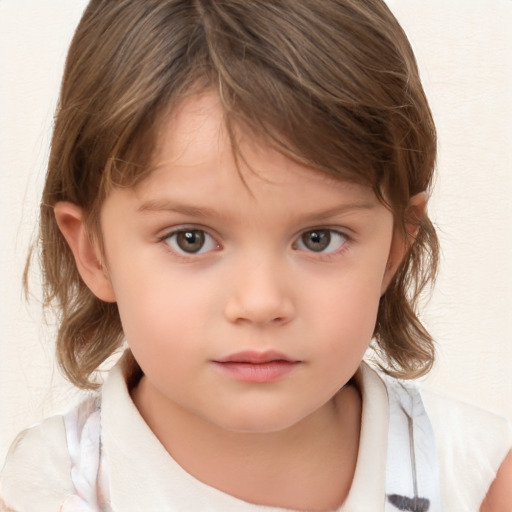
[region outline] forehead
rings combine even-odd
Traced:
[[[284,189],[297,196],[314,201],[317,194],[324,198],[328,191],[334,196],[341,193],[345,198],[353,196],[360,202],[373,203],[377,199],[371,188],[342,180],[300,163],[277,150],[262,138],[250,131],[236,126],[230,132],[226,124],[224,111],[217,95],[212,92],[205,92],[187,98],[171,111],[160,130],[151,173],[138,187],[138,196],[159,195],[166,190],[179,195],[181,188],[186,189],[188,194],[200,194],[228,189],[240,196],[254,199],[260,193],[278,200]]]

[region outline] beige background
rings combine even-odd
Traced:
[[[500,412],[512,419],[512,342],[510,338],[510,324],[512,320],[512,123],[512,0],[389,0],[390,5],[408,33],[415,49],[437,123],[440,138],[439,175],[430,210],[438,226],[443,246],[442,270],[435,293],[424,314],[425,321],[438,341],[439,358],[435,370],[428,378],[428,384],[448,393]],[[52,326],[45,324],[38,300],[37,273],[34,277],[34,295],[29,303],[24,302],[21,289],[21,276],[28,247],[36,227],[38,200],[44,176],[52,118],[66,48],[85,3],[81,0],[0,0],[0,282],[2,286],[0,297],[0,461],[16,432],[50,414],[67,408],[78,395],[62,378],[54,366]]]

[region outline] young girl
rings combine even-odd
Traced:
[[[333,511],[505,511],[511,509],[512,433],[504,420],[486,412],[419,391],[409,380],[429,372],[434,358],[433,342],[414,312],[417,297],[435,275],[438,254],[437,237],[425,209],[436,156],[435,130],[408,40],[381,0],[272,1],[212,0],[92,0],[84,14],[68,54],[41,211],[41,249],[47,304],[61,309],[57,356],[65,373],[80,388],[94,388],[94,371],[126,341],[128,348],[101,388],[65,416],[56,416],[19,435],[11,448],[0,479],[1,510],[30,511]],[[379,373],[361,360],[371,341],[383,359]]]

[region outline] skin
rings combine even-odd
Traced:
[[[495,480],[491,486],[487,495],[481,507],[480,512],[512,512],[512,450],[506,457],[499,470]]]
[[[101,218],[104,254],[88,235],[79,207],[65,202],[55,205],[56,219],[74,254],[82,279],[100,299],[117,303],[128,344],[145,375],[132,393],[136,407],[162,444],[184,469],[205,483],[249,502],[301,510],[332,510],[344,502],[350,488],[357,459],[362,401],[356,388],[345,385],[356,372],[373,333],[379,302],[409,244],[395,227],[393,217],[369,188],[332,179],[296,163],[240,131],[238,142],[246,163],[237,169],[216,95],[205,94],[187,99],[171,116],[163,129],[154,172],[136,188],[113,189],[102,207]],[[274,380],[259,382],[240,380],[218,363],[244,350],[261,355],[275,350],[291,363],[285,374]],[[419,218],[426,201],[423,193],[410,201]],[[331,240],[325,247],[317,243],[313,229]],[[186,244],[185,235],[194,240],[204,238],[204,244]]]

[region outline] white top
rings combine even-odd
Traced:
[[[266,507],[247,503],[200,482],[181,468],[167,452],[143,420],[131,399],[127,389],[121,366],[117,365],[111,372],[99,396],[93,396],[66,416],[55,416],[20,434],[12,445],[0,477],[0,495],[4,501],[0,509],[21,512],[91,512],[95,511],[136,512],[143,510],[167,511],[284,512],[281,508]],[[502,417],[424,391],[423,400],[435,435],[442,506],[444,512],[476,512],[496,474],[498,468],[512,446],[512,431]],[[358,459],[353,482],[347,499],[337,512],[369,512],[395,509],[386,503],[386,465],[392,457],[399,461],[409,457],[407,441],[397,454],[388,453],[388,432],[393,433],[395,422],[389,430],[390,408],[388,394],[397,383],[362,364],[355,378],[362,395],[362,422]]]

